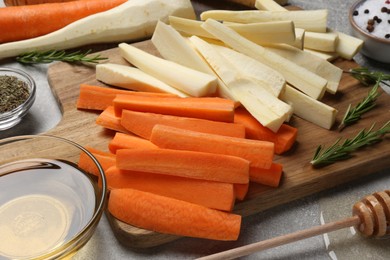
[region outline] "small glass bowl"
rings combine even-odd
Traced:
[[[349,19],[352,29],[352,33],[355,37],[359,38],[364,41],[363,48],[362,46],[361,53],[364,55],[380,62],[386,63],[390,63],[390,39],[382,38],[373,35],[369,33],[365,30],[360,27],[355,20],[354,15],[355,10],[356,10],[367,0],[359,0],[352,5],[349,12]],[[387,24],[385,25],[390,27],[390,25],[388,22],[389,13],[383,13],[383,21],[381,21],[382,25]],[[371,17],[370,13],[366,14],[358,14],[363,15],[367,17]],[[387,7],[390,8],[390,6]]]
[[[6,138],[0,140],[0,238],[0,259],[68,259],[89,241],[97,226],[105,209],[107,197],[107,186],[103,169],[91,153],[81,146],[74,142],[60,137],[45,135],[30,135]],[[89,170],[82,170],[78,167],[79,161],[82,168]]]
[[[0,76],[6,75],[9,76],[14,76],[23,81],[26,82],[29,89],[29,96],[26,101],[14,109],[8,112],[0,113],[0,131],[8,129],[18,124],[21,120],[27,113],[33,104],[35,100],[36,92],[36,86],[35,82],[32,77],[23,71],[18,69],[10,68],[0,68]]]

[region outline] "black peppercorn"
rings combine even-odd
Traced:
[[[369,12],[368,8],[367,10],[366,8],[364,11],[365,14],[368,14]]]
[[[353,16],[358,16],[359,14],[359,13],[356,9],[353,13]]]
[[[386,13],[388,10],[388,8],[386,7],[382,7],[381,9],[381,13],[382,12]]]
[[[386,34],[385,37],[387,39],[389,39],[390,38],[390,34]]]

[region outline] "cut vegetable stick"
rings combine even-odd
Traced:
[[[122,57],[130,63],[145,72],[153,76],[171,86],[192,96],[199,97],[211,94],[215,92],[217,85],[217,81],[216,77],[181,65],[171,61],[166,60],[150,54],[126,43],[119,43],[119,49]]]
[[[112,166],[116,165],[116,157],[115,155],[108,152],[106,152],[90,147],[85,147],[97,160],[100,164],[104,171],[105,171]],[[98,169],[94,163],[88,155],[84,153],[80,153],[80,155],[78,163],[78,167],[96,176],[100,176],[99,175]]]
[[[123,149],[116,152],[116,165],[119,169],[146,172],[184,177],[229,183],[248,183],[249,161],[238,157],[220,154],[216,154],[203,152],[166,149]]]
[[[255,7],[260,10],[273,11],[287,11],[287,9],[286,9],[276,2],[277,1],[272,0],[256,0],[255,3]]]
[[[212,209],[191,203],[146,192],[139,191],[132,189],[116,189],[111,191],[108,203],[108,210],[114,217],[128,224],[141,228],[158,232],[184,236],[221,240],[236,240],[239,235],[241,223],[241,216]]]
[[[120,170],[115,167],[111,167],[106,172],[106,176],[109,189],[114,189],[129,188],[152,193],[159,195],[173,198],[220,210],[231,211],[233,208],[235,200],[235,196],[233,184],[201,180],[158,174]]]
[[[249,189],[249,183],[245,184],[233,184],[235,195],[236,199],[239,200],[244,200]]]
[[[152,143],[148,140],[130,134],[126,134],[118,132],[117,132],[109,143],[108,147],[111,153],[116,154],[116,151],[120,149],[139,149],[137,148],[149,149],[158,148],[157,146]]]
[[[248,111],[241,107],[235,110],[235,123],[239,123],[244,125],[246,129],[246,138],[257,140],[269,141],[274,143],[275,147],[275,154],[281,154],[287,151],[292,147],[295,142],[297,137],[298,129],[287,124],[283,124],[276,133],[265,127],[258,122]]]
[[[114,107],[112,106],[108,106],[104,111],[100,113],[95,122],[96,124],[108,129],[124,133],[129,133],[121,124],[120,122],[121,118],[116,116],[115,114]]]
[[[103,87],[85,84],[80,84],[80,91],[76,107],[79,109],[102,110],[106,109],[107,107],[112,105],[113,100],[117,94],[131,95],[142,96],[148,96],[169,97],[173,97],[177,95],[165,93],[142,92],[138,92],[107,87]]]
[[[319,10],[299,10],[287,12],[283,10],[284,11],[271,11],[249,10],[240,11],[220,10],[211,10],[203,12],[200,16],[201,20],[213,19],[215,20],[242,23],[268,22],[273,21],[294,21],[295,27],[304,29],[308,31],[319,32],[326,32],[327,28],[327,19],[328,11],[325,9],[321,9]]]
[[[317,100],[323,96],[327,82],[326,80],[312,72],[283,57],[268,50],[263,47],[252,42],[241,36],[233,30],[215,20],[209,19],[201,26],[205,29],[213,34],[227,45],[236,50],[251,57],[280,72],[288,82],[298,88],[303,92]]]
[[[310,53],[330,62],[333,61],[339,57],[339,54],[336,52],[328,53],[330,52],[322,52],[309,49],[302,49],[306,52]]]
[[[1,30],[0,39],[0,43],[29,39],[50,33],[62,28],[71,23],[93,14],[106,11],[127,1],[125,0],[112,0],[108,1],[94,0],[84,0],[82,1],[74,1],[62,3],[50,3],[22,6],[10,6],[6,8],[0,8],[0,26]]]
[[[325,32],[321,33],[315,32],[306,32],[304,38],[304,48],[327,52],[335,52],[337,47],[338,41],[338,37],[337,33],[331,32]]]
[[[274,146],[273,142],[253,140],[231,137],[222,136],[197,132],[188,130],[180,129],[168,126],[160,125],[156,125],[153,129],[151,139],[153,143],[162,148],[197,151],[204,152],[237,156],[250,161],[251,165],[263,168],[270,168],[272,163],[274,154]]]
[[[251,182],[255,182],[261,184],[273,187],[278,187],[282,178],[283,168],[282,164],[277,163],[273,163],[270,169],[265,169],[257,167],[251,167],[250,170],[250,178]]]
[[[131,90],[147,92],[169,93],[175,95],[182,97],[188,97],[189,95],[172,87],[144,72],[137,68],[127,65],[114,64],[110,63],[104,64],[98,64],[96,67],[96,79],[110,85],[119,87]]]
[[[241,138],[245,138],[245,127],[239,124],[221,122],[201,119],[166,115],[133,111],[129,110],[122,110],[121,122],[122,126],[127,130],[146,139],[150,139],[153,127],[158,124],[166,125],[189,130],[220,135],[237,137]]]
[[[363,40],[358,38],[338,31],[332,30],[329,31],[336,33],[338,36],[338,43],[336,49],[336,53],[337,53],[343,58],[350,60],[358,53],[363,46]]]
[[[180,116],[227,122],[233,122],[234,116],[235,102],[230,100],[219,98],[210,97],[194,98],[178,98],[173,97],[169,98],[132,96],[132,97],[124,95],[117,95],[113,101],[116,115],[121,117],[122,109],[124,109],[142,112],[158,113],[162,114]]]

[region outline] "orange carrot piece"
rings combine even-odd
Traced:
[[[176,116],[142,112],[127,110],[122,110],[121,122],[122,126],[127,130],[146,139],[150,139],[151,134],[153,127],[157,124],[161,124],[195,131],[236,137],[245,138],[245,127],[240,124],[228,123],[195,118],[183,117]]]
[[[282,164],[277,163],[273,163],[270,169],[264,169],[257,167],[251,167],[250,170],[250,181],[254,182],[273,187],[278,187],[282,178],[283,168]]]
[[[187,202],[146,192],[139,191],[132,189],[116,189],[111,191],[108,206],[109,212],[116,218],[128,224],[141,228],[157,232],[183,236],[220,240],[237,240],[240,232],[241,220],[241,216],[236,214],[229,213],[213,209]]]
[[[244,108],[240,107],[235,110],[234,122],[239,123],[244,125],[246,129],[246,137],[250,139],[269,141],[275,143],[275,154],[281,154],[287,151],[292,147],[296,140],[297,136],[298,129],[287,124],[282,124],[278,131],[276,133],[265,127],[260,123]]]
[[[113,106],[108,106],[104,111],[100,113],[95,122],[99,125],[105,128],[124,133],[128,133],[128,131],[121,125],[120,121],[121,119],[115,115],[114,108]]]
[[[144,96],[151,97],[155,96],[162,97],[175,97],[175,95],[166,93],[141,92],[139,92],[128,90],[119,89],[108,87],[103,87],[85,84],[80,84],[80,91],[76,107],[79,109],[100,110],[104,110],[109,106],[113,105],[113,101],[117,94],[127,95],[134,96]]]
[[[235,195],[236,199],[240,200],[244,200],[247,193],[248,193],[249,187],[249,183],[245,184],[233,184],[234,186]]]
[[[104,171],[105,171],[112,166],[116,165],[116,156],[113,154],[96,149],[92,147],[85,147],[97,160],[100,164]],[[99,176],[98,168],[96,166],[93,162],[90,157],[89,157],[84,153],[80,153],[80,155],[78,163],[78,167],[96,176]]]
[[[106,176],[109,189],[114,189],[129,188],[153,193],[159,195],[173,198],[189,202],[211,208],[227,211],[231,211],[234,205],[235,199],[233,184],[227,183],[208,181],[158,174],[120,170],[114,166],[110,168],[106,171]]]
[[[115,154],[117,150],[122,149],[127,149],[144,148],[148,149],[153,148],[158,148],[157,146],[152,143],[148,140],[133,135],[117,132],[114,136],[114,138],[109,142],[109,146],[108,146],[111,153]]]
[[[249,161],[233,156],[200,152],[165,149],[123,149],[116,152],[116,165],[119,169],[154,173],[171,175],[197,179],[230,183],[248,183],[249,179]]]
[[[270,168],[273,161],[274,153],[274,145],[272,142],[230,137],[204,133],[181,129],[173,127],[161,125],[157,125],[152,129],[151,141],[159,147],[164,148],[195,151],[229,155],[241,157],[251,162],[251,165],[262,168]]]
[[[94,0],[86,0],[82,1],[75,1],[60,3],[51,3],[22,6],[10,6],[6,8],[0,8],[0,26],[1,30],[0,39],[0,43],[22,40],[32,38],[50,33],[62,28],[71,23],[90,15],[108,10],[127,1],[125,0],[112,0],[108,1]]]
[[[234,108],[235,104],[234,101],[221,98],[211,97],[202,97],[198,98],[190,97],[186,98],[176,97],[166,97],[168,98],[155,97],[135,96],[117,95],[113,101],[116,115],[121,117],[122,109],[124,109],[142,112],[157,113],[161,114],[179,116],[196,118],[226,122],[233,122],[234,118]]]

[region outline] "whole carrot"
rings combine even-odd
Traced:
[[[36,37],[47,34],[62,28],[71,23],[90,15],[108,10],[127,1],[125,0],[112,0],[108,1],[100,0],[84,0],[82,1],[75,1],[60,3],[50,3],[33,5],[19,6],[12,6],[4,8],[0,8],[0,26],[1,30],[0,39],[0,43],[23,40]]]

